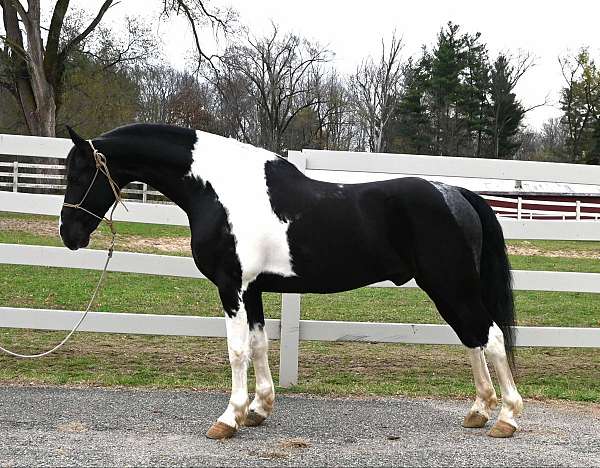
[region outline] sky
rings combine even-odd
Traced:
[[[389,39],[394,30],[404,39],[403,57],[418,54],[422,44],[432,45],[440,28],[449,21],[461,25],[465,33],[481,32],[483,41],[487,43],[492,57],[502,50],[517,54],[520,50],[531,53],[535,58],[535,65],[522,80],[516,91],[526,108],[549,101],[547,105],[531,111],[525,119],[528,124],[539,128],[547,118],[559,116],[558,93],[563,83],[557,56],[578,50],[582,46],[589,46],[593,56],[600,58],[600,1],[578,0],[563,1],[503,0],[499,2],[464,0],[445,1],[441,0],[395,1],[371,0],[367,2],[331,0],[212,0],[213,5],[230,6],[239,12],[240,23],[245,24],[253,34],[259,36],[271,31],[271,22],[277,23],[283,31],[293,31],[328,48],[335,53],[333,65],[343,73],[351,73],[365,56],[378,53],[382,37]],[[193,38],[183,20],[169,20],[155,27],[164,44],[165,59],[177,68],[185,68]],[[120,4],[112,8],[105,21],[117,22],[127,15],[140,15],[154,20],[161,0],[121,0]],[[78,6],[91,10],[98,0],[80,0]],[[202,35],[209,51],[213,42],[212,34],[208,31]]]

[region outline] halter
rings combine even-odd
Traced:
[[[122,200],[118,186],[111,176],[107,164],[105,155],[99,152],[94,146],[91,140],[88,140],[93,152],[96,167],[96,171],[88,188],[84,194],[80,202],[76,204],[63,203],[63,207],[79,209],[106,223],[111,230],[112,238],[107,254],[107,258],[98,282],[84,313],[76,324],[61,342],[47,351],[35,354],[20,354],[0,346],[0,350],[15,357],[22,358],[37,358],[45,356],[57,350],[63,346],[78,329],[88,314],[92,306],[99,291],[106,273],[108,266],[113,254],[116,236],[116,230],[113,223],[113,213],[120,202],[127,211],[127,208]],[[115,200],[109,218],[102,217],[86,209],[82,205],[90,191],[97,177],[99,172],[104,173],[115,196]]]
[[[87,189],[79,203],[75,204],[72,204],[64,202],[63,207],[79,209],[107,224],[113,236],[113,245],[116,232],[112,219],[114,211],[119,203],[127,210],[127,208],[123,202],[120,194],[120,190],[117,184],[111,176],[107,165],[106,156],[94,147],[92,140],[88,140],[89,144],[93,151],[93,155],[95,163],[96,169],[95,173]],[[95,214],[82,206],[92,187],[99,173],[104,174],[115,197],[115,201],[110,212],[109,218]],[[112,247],[108,254],[112,255]]]

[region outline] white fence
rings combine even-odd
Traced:
[[[534,200],[529,200],[522,197],[512,198],[484,195],[484,198],[492,202],[500,202],[504,205],[511,206],[497,206],[492,203],[492,207],[499,216],[518,219],[539,219],[548,218],[552,219],[595,220],[600,220],[600,204],[596,203],[583,202],[579,200],[569,202]],[[37,163],[13,161],[0,161],[0,189],[8,189],[14,192],[35,190],[36,193],[61,192],[66,188],[65,181],[65,165],[42,161]],[[43,151],[40,151],[30,143],[29,137],[5,135],[0,147],[15,153],[11,155],[29,158],[34,157],[43,157]],[[170,203],[161,193],[150,188],[145,183],[135,182],[121,190],[126,200],[135,201]],[[60,149],[65,155],[70,147],[70,140],[64,140],[64,148],[59,144],[53,145],[53,149]],[[560,211],[548,207],[561,207]],[[27,152],[31,152],[37,156],[31,156]]]
[[[527,199],[522,197],[512,198],[487,195],[482,197],[491,202],[502,202],[502,206],[496,205],[492,207],[498,216],[519,219],[534,219],[547,218],[567,220],[571,219],[579,221],[587,219],[600,220],[600,204],[596,203],[582,202],[579,200],[569,202],[531,199]],[[530,207],[535,205],[537,208]]]
[[[392,174],[447,175],[581,183],[600,181],[600,168],[558,164],[429,157],[355,154],[307,150],[290,153],[290,160],[304,171],[332,170],[374,172],[386,172]],[[297,382],[299,340],[388,342],[392,343],[459,344],[453,331],[445,325],[321,321],[300,320],[301,300],[299,294],[282,294],[281,320],[267,320],[267,329],[270,337],[281,340],[279,385],[287,386]],[[82,331],[224,337],[225,333],[224,319],[217,318],[128,313],[93,312],[82,326]],[[93,269],[102,269],[105,252],[91,250],[74,252],[58,247],[0,244],[0,263]],[[505,235],[508,239],[557,239],[600,240],[600,224],[593,221],[538,221],[501,219]],[[116,252],[109,268],[114,271],[202,278],[191,258],[133,253]],[[560,291],[600,293],[600,274],[555,272],[514,271],[516,290]],[[517,327],[517,346],[600,347],[600,328]],[[0,307],[0,327],[11,327],[56,330],[69,330],[82,312]],[[70,147],[68,140],[6,136],[0,135],[0,154],[16,154],[64,158]],[[175,205],[157,205],[132,202],[128,204],[129,213],[120,208],[115,213],[115,220],[178,225],[187,225],[187,216]],[[0,192],[0,211],[54,215],[59,214],[62,196]],[[382,282],[371,287],[397,287],[389,282]],[[417,287],[412,281],[402,287]]]

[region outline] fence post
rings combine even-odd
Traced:
[[[522,197],[518,197],[517,202],[517,219],[520,220],[522,219]]]
[[[578,220],[578,222],[581,218],[581,202],[580,200],[576,200],[576,220]]]
[[[13,164],[13,192],[18,192],[18,161],[14,161]]]
[[[288,387],[297,383],[298,379],[298,366],[299,334],[301,299],[301,294],[282,294],[282,304],[280,326],[280,356],[279,385],[282,387]]]
[[[142,200],[145,204],[147,201],[147,190],[148,188],[147,183],[143,183],[142,186]]]

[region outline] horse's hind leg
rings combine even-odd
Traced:
[[[514,418],[522,413],[523,406],[523,402],[514,382],[511,370],[508,361],[505,348],[503,334],[499,327],[495,323],[490,327],[487,343],[485,347],[485,352],[494,366],[500,385],[502,396],[502,407],[499,415],[498,420],[488,434],[493,437],[511,437],[518,427]]]
[[[453,329],[463,344],[469,349],[477,395],[474,403],[463,422],[464,427],[482,427],[486,424],[497,401],[483,352],[494,365],[499,382],[502,395],[502,408],[497,422],[487,434],[493,437],[511,437],[518,427],[514,418],[521,413],[523,404],[514,382],[506,354],[502,332],[489,315],[480,300],[464,300],[465,297],[476,297],[475,290],[470,290],[449,279],[448,283],[441,288],[430,289],[421,282],[419,284],[429,295],[435,303],[441,315]],[[454,291],[446,286],[451,283],[456,287]]]
[[[497,405],[497,398],[488,369],[483,348],[479,347],[468,348],[468,354],[471,362],[476,392],[476,398],[470,410],[464,419],[463,426],[469,428],[479,428],[484,427],[487,422],[491,417],[491,412]]]

